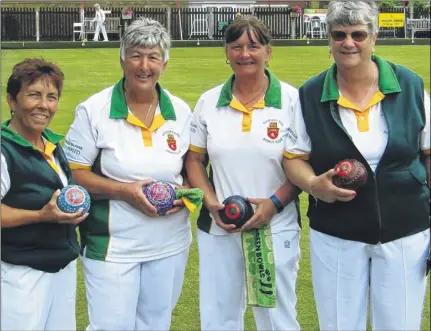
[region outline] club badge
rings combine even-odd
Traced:
[[[277,125],[277,122],[270,122],[268,127],[267,130],[267,135],[270,139],[275,140],[279,135],[279,129]]]

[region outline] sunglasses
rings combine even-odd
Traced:
[[[354,31],[350,33],[347,33],[343,31],[339,31],[335,30],[330,32],[331,36],[333,40],[338,42],[343,41],[347,38],[347,35],[350,35],[352,39],[356,42],[361,42],[365,40],[368,37],[369,33],[365,31]]]

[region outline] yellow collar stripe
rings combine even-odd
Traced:
[[[43,151],[39,149],[38,150],[42,155],[43,156],[50,166],[57,174],[58,176],[60,173],[60,171],[54,161],[54,157],[53,155],[54,151],[57,147],[56,145],[49,141],[45,139],[44,140],[45,146],[45,150]]]
[[[148,147],[152,147],[152,132],[153,132],[162,126],[166,121],[160,113],[154,116],[154,117],[153,121],[149,129],[140,119],[139,119],[133,114],[129,112],[126,121],[132,125],[140,127],[141,129],[142,138],[144,143],[144,146]]]
[[[361,110],[346,98],[344,96],[340,95],[337,103],[342,107],[353,110],[356,117],[358,129],[361,132],[369,132],[369,115],[371,107],[379,103],[384,98],[384,94],[379,91],[377,91],[364,110]]]
[[[261,109],[265,108],[265,99],[263,98],[254,104],[252,107],[248,108],[241,104],[241,102],[235,98],[233,98],[229,104],[231,108],[235,110],[240,111],[243,113],[242,129],[242,132],[249,132],[251,131],[252,119],[252,114],[253,110],[257,109]]]
[[[58,166],[55,164],[54,160],[53,153],[56,148],[56,145],[47,140],[44,139],[45,149],[44,151],[38,149],[39,151],[51,167],[58,175],[60,173],[59,170]]]
[[[350,109],[357,111],[362,111],[357,107],[350,101],[342,95],[340,95],[337,104],[345,108]],[[368,109],[377,104],[382,100],[384,99],[384,94],[383,94],[379,91],[377,91],[364,110]]]

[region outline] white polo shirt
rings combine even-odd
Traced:
[[[378,90],[364,110],[360,110],[348,100],[340,94],[338,101],[337,101],[340,117],[344,126],[351,137],[353,142],[370,166],[374,172],[386,148],[388,137],[388,130],[386,120],[381,108],[381,101],[385,96]],[[285,156],[289,159],[299,158],[307,160],[311,152],[311,142],[307,133],[300,105],[295,111],[291,129],[293,134],[286,141],[285,152]],[[426,123],[421,133],[420,144],[422,150],[424,154],[430,154],[430,95],[424,90],[424,103]]]
[[[182,173],[184,156],[188,149],[190,137],[191,110],[185,102],[164,90],[158,84],[159,102],[152,125],[148,128],[128,110],[123,89],[123,79],[116,84],[92,96],[77,107],[75,119],[66,137],[64,149],[72,169],[87,169],[99,175],[121,182],[133,182],[149,178],[169,182],[174,185],[183,185]],[[189,214],[186,208],[170,216],[148,217],[125,202],[114,200],[93,200],[89,217],[80,228],[85,257],[113,262],[141,262],[158,259],[174,255],[187,248],[191,242],[191,230],[188,218]]]
[[[266,95],[259,102],[249,109],[245,108],[232,94],[233,75],[227,82],[204,93],[199,99],[194,111],[191,132],[191,141],[190,150],[201,153],[207,153],[213,170],[215,190],[217,197],[220,202],[232,195],[239,195],[252,198],[268,198],[273,194],[287,181],[282,166],[284,146],[294,107],[294,102],[298,102],[298,93],[297,89],[279,80],[268,71],[269,85]],[[271,228],[273,233],[288,230],[299,230],[298,213],[295,203],[291,201],[281,213],[275,215],[271,221]],[[224,235],[228,233],[216,225],[215,221],[211,219],[210,234]]]

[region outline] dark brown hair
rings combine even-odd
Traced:
[[[262,21],[257,18],[253,16],[240,16],[235,19],[229,26],[226,31],[225,36],[225,43],[226,45],[235,41],[241,37],[245,31],[251,43],[256,42],[251,36],[251,32],[253,32],[259,43],[263,45],[269,45],[271,41],[271,34],[268,28]]]
[[[57,65],[42,59],[25,59],[25,60],[15,65],[11,75],[8,80],[7,87],[7,93],[16,101],[17,96],[23,85],[30,85],[41,78],[50,80],[49,81],[57,88],[59,97],[60,97],[63,85],[64,75]]]

